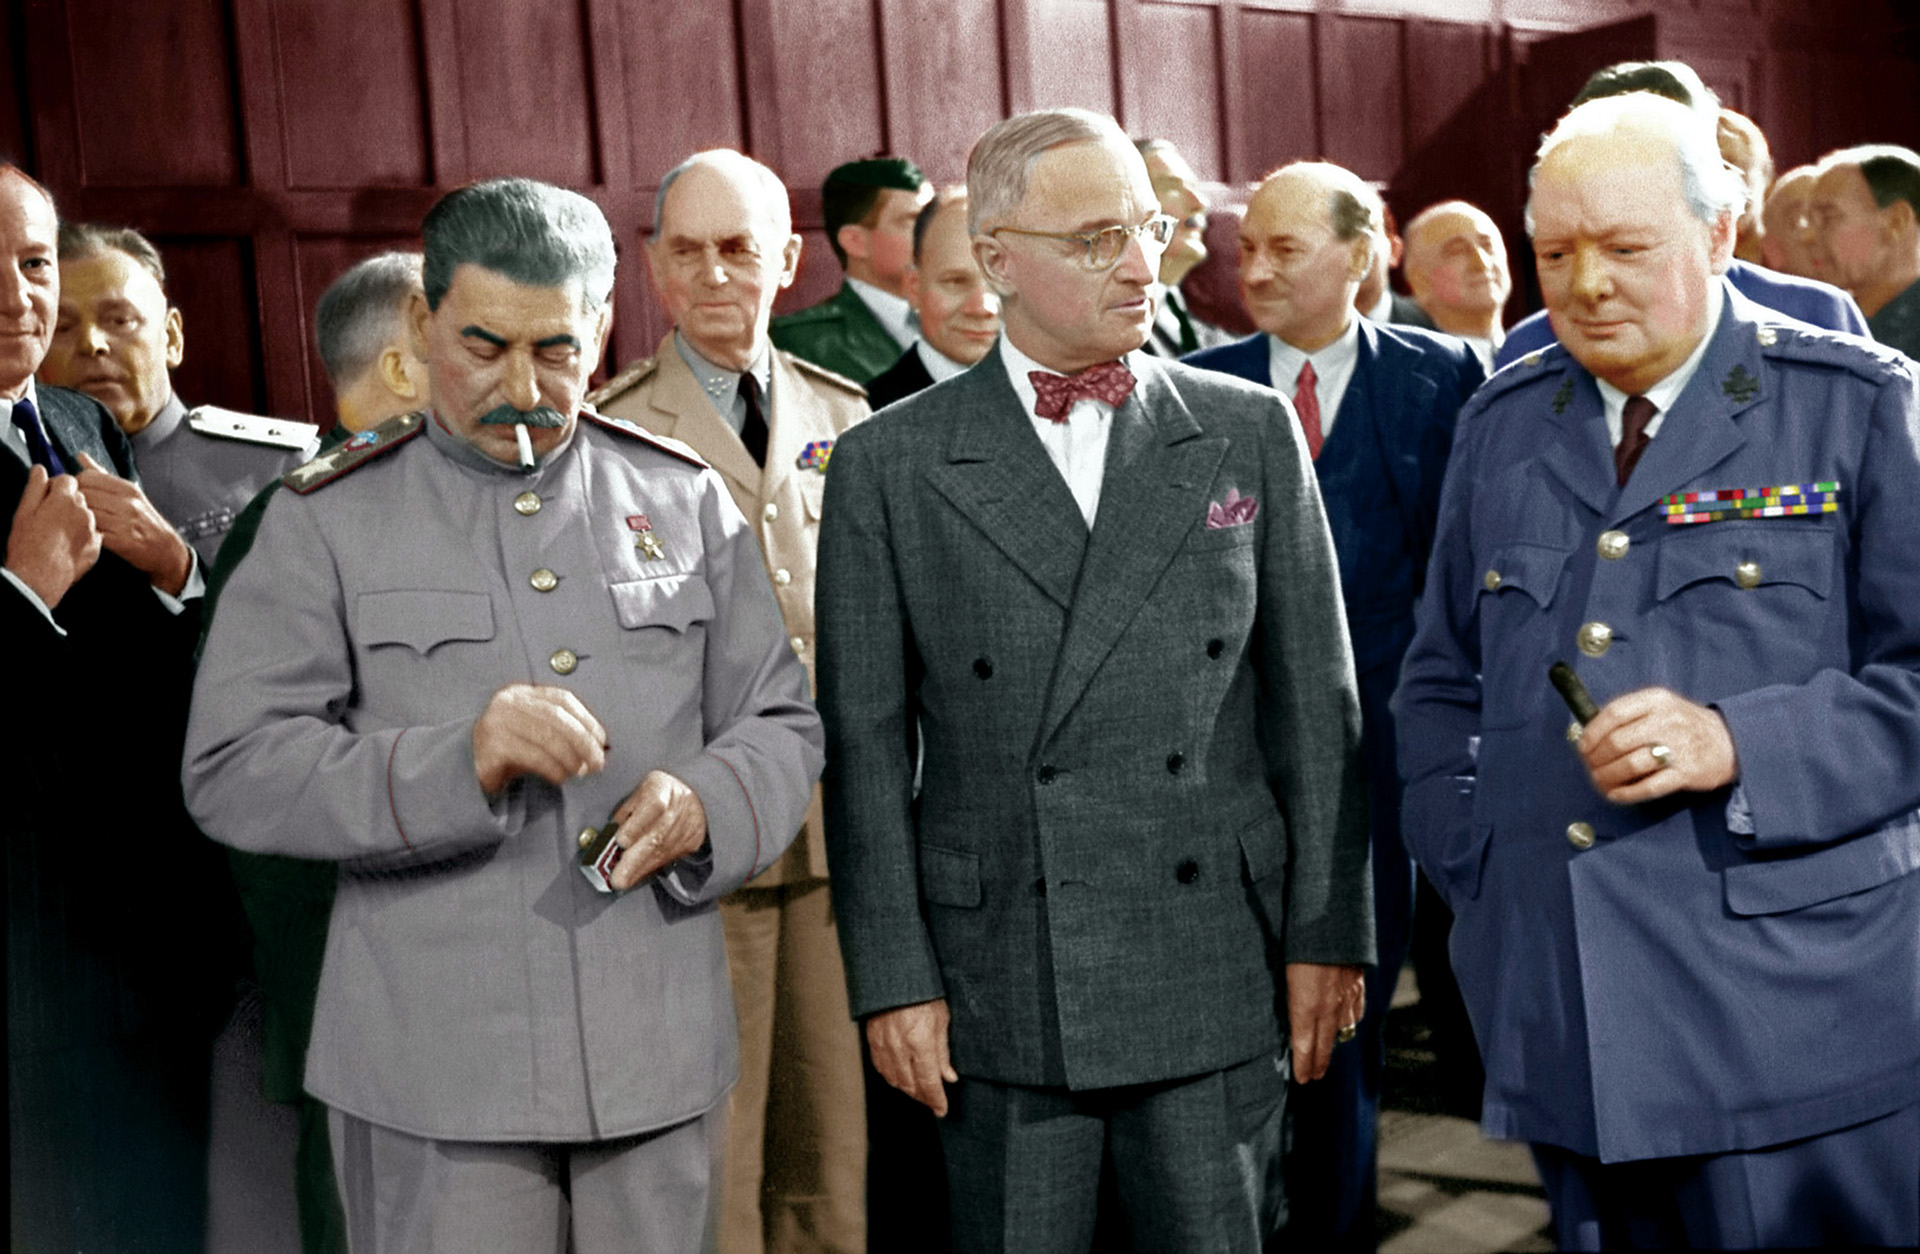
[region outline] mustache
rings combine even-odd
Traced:
[[[567,417],[551,407],[539,406],[529,411],[523,411],[504,403],[478,418],[478,425],[525,425],[531,428],[551,429],[565,427]]]

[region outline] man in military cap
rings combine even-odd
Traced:
[[[1172,142],[1158,137],[1134,141],[1146,165],[1162,211],[1178,223],[1173,239],[1160,257],[1154,326],[1144,350],[1171,358],[1232,341],[1232,335],[1193,314],[1179,284],[1209,256],[1204,240],[1210,202],[1194,170]]]
[[[106,406],[132,442],[144,484],[158,509],[209,566],[236,515],[267,481],[312,456],[318,445],[318,428],[312,424],[242,414],[208,405],[189,410],[174,392],[169,372],[184,360],[184,329],[181,311],[167,300],[165,270],[158,249],[132,229],[63,223],[60,233],[62,300],[54,341],[39,372],[42,381],[86,392]]]
[[[1562,341],[1484,385],[1462,411],[1417,629],[1396,697],[1407,844],[1456,912],[1451,952],[1486,1062],[1485,1132],[1531,1143],[1565,1250],[1920,1245],[1920,754],[1920,464],[1920,390],[1912,362],[1861,338],[1816,331],[1743,299],[1725,279],[1743,190],[1696,119],[1675,103],[1639,93],[1576,107],[1544,142],[1533,169],[1528,219],[1544,297]]]
[[[792,231],[785,189],[770,169],[736,152],[718,149],[692,155],[662,178],[647,261],[655,290],[677,324],[652,357],[629,366],[590,398],[603,412],[689,444],[714,467],[759,539],[794,653],[813,671],[815,553],[827,467],[836,439],[868,412],[860,387],[772,345],[766,335],[773,298],[792,280],[801,242]],[[732,1099],[724,1173],[721,1249],[725,1254],[802,1249],[857,1251],[864,1247],[863,1184],[866,1146],[858,1036],[849,1016],[816,795],[799,838],[785,856],[721,905],[741,1029],[741,1081]]]
[[[306,1071],[307,1090],[330,1106],[337,1175],[354,1250],[699,1251],[707,1238],[710,1167],[737,1055],[722,931],[711,903],[778,857],[802,820],[820,764],[820,731],[749,530],[713,472],[688,450],[582,407],[609,325],[615,250],[604,218],[585,197],[529,180],[505,178],[450,192],[425,220],[424,292],[410,309],[412,342],[432,373],[433,409],[375,426],[288,475],[225,590],[201,660],[184,770],[190,805],[208,833],[235,847],[341,862]]]
[[[914,263],[906,287],[909,303],[917,315],[920,337],[898,362],[867,385],[869,405],[876,410],[965,370],[990,351],[1000,332],[999,297],[989,288],[972,254],[966,225],[967,197],[963,186],[941,192],[922,209],[914,227]]]
[[[1809,201],[1805,242],[1814,274],[1846,288],[1864,310],[1873,338],[1920,360],[1920,153],[1894,145],[1867,145],[1838,151],[1822,159]]]
[[[844,164],[830,172],[821,189],[823,227],[829,243],[847,275],[839,292],[820,304],[772,320],[771,333],[775,346],[863,384],[893,364],[915,338],[914,320],[905,298],[906,276],[911,265],[913,224],[919,211],[934,192],[917,166],[902,157],[878,157]]]

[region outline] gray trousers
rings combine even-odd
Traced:
[[[722,1141],[724,1103],[707,1114],[667,1129],[636,1136],[587,1143],[482,1143],[433,1140],[386,1128],[333,1109],[328,1114],[351,1254],[698,1254],[710,1248],[714,1197],[711,1186]]]
[[[954,1254],[1087,1254],[1093,1244],[1103,1157],[1109,1157],[1132,1251],[1174,1254],[1256,1254],[1282,1217],[1280,1139],[1288,1076],[1282,1056],[1268,1055],[1225,1070],[1173,1082],[1076,1092],[1062,1088],[1029,1088],[964,1077],[949,1089],[950,1112],[939,1124],[950,1183]]]

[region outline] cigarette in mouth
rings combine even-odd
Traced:
[[[531,471],[537,466],[527,426],[522,423],[514,426],[520,466],[523,471]]]

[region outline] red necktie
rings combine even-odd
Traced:
[[[1656,407],[1647,397],[1635,395],[1626,400],[1622,414],[1622,436],[1614,452],[1618,486],[1625,486],[1634,467],[1650,442],[1646,429],[1656,412]]]
[[[1095,399],[1117,407],[1131,394],[1137,380],[1120,361],[1110,361],[1070,376],[1043,371],[1029,371],[1029,379],[1036,391],[1035,413],[1039,417],[1060,423],[1065,423],[1073,406],[1079,399]]]
[[[1304,363],[1298,375],[1294,402],[1304,433],[1311,458],[1317,460],[1323,445],[1321,411],[1316,389],[1317,378],[1310,360]]]

